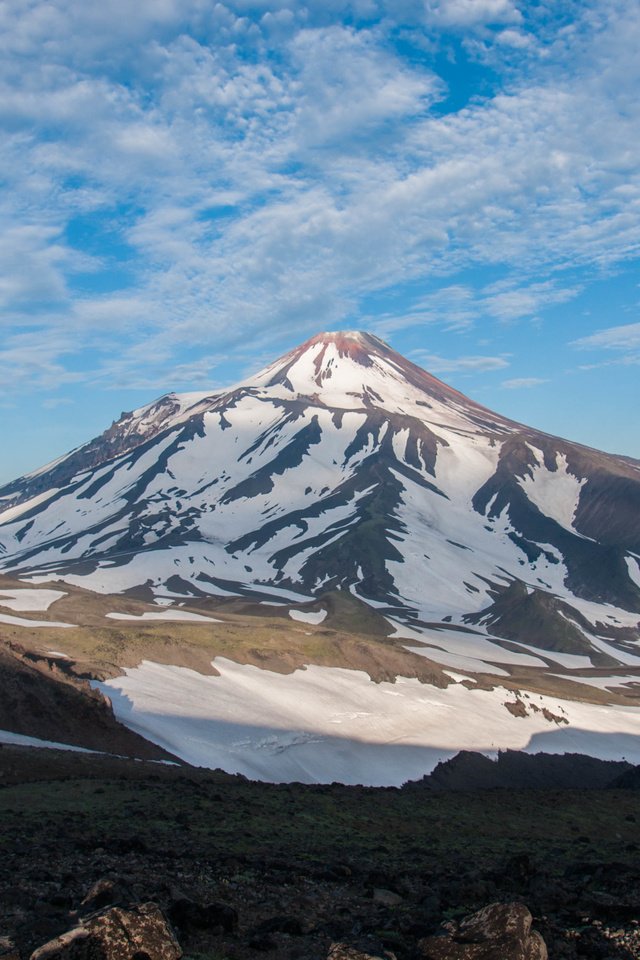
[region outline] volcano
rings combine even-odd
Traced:
[[[635,704],[640,680],[640,463],[544,434],[492,412],[443,383],[366,332],[319,334],[242,383],[214,392],[171,394],[121,417],[100,436],[57,461],[0,489],[0,569],[11,585],[51,583],[138,606],[136,636],[158,620],[195,622],[203,635],[221,621],[206,618],[219,604],[240,602],[277,626],[282,638],[275,662],[273,635],[266,651],[224,639],[224,657],[211,653],[217,678],[194,673],[165,651],[178,649],[182,639],[149,639],[143,653],[118,656],[125,634],[109,640],[109,669],[96,670],[120,720],[175,755],[266,779],[359,779],[355,782],[398,782],[461,749],[519,748],[553,725],[552,749],[563,749],[558,727],[577,724],[607,741],[571,739],[571,749],[609,758],[639,753],[640,712]],[[377,723],[385,760],[374,779],[364,761]],[[560,690],[572,700],[614,701],[613,714],[603,708],[542,699]],[[327,747],[328,722],[359,747]],[[48,625],[0,613],[16,632]],[[25,593],[11,594],[14,610],[33,610]],[[265,695],[264,678],[272,661],[278,666]],[[352,706],[326,716],[328,702]],[[79,630],[75,649],[85,649],[87,632]],[[33,594],[62,597],[60,590],[32,590]],[[224,715],[225,733],[209,727]],[[59,617],[70,600],[54,600]],[[411,760],[399,760],[404,739]],[[426,700],[423,684],[435,684]],[[453,703],[457,720],[446,721]],[[352,639],[341,646],[344,629]]]
[[[117,420],[105,433],[54,463],[0,489],[0,569],[15,574],[68,580],[102,592],[135,591],[150,598],[235,594],[270,601],[312,599],[331,589],[346,590],[407,628],[458,627],[540,649],[585,655],[603,665],[637,652],[640,599],[640,463],[562,440],[510,421],[466,398],[367,333],[346,332],[317,335],[245,382],[220,392],[166,396]]]

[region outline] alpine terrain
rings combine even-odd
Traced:
[[[640,462],[558,439],[490,412],[363,332],[319,334],[243,383],[214,393],[170,394],[117,420],[102,435],[55,462],[0,489],[0,569],[7,579],[0,624],[13,640],[33,648],[39,636],[54,637],[59,656],[94,665],[85,671],[108,692],[116,715],[134,730],[184,759],[273,779],[361,778],[359,782],[399,782],[463,748],[575,749],[603,757],[640,756]],[[197,664],[166,652],[187,628],[209,652]],[[354,742],[365,769],[384,747],[385,777],[353,772]],[[95,637],[117,627],[119,639],[86,646],[88,608]],[[39,607],[33,597],[57,593]]]

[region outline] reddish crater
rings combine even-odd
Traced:
[[[280,362],[277,371],[268,382],[269,386],[287,381],[290,369],[305,353],[318,344],[322,344],[322,349],[314,360],[314,380],[319,387],[332,376],[331,366],[326,364],[325,355],[328,346],[334,344],[340,357],[347,357],[364,367],[373,367],[376,358],[384,361],[411,385],[425,393],[428,397],[444,403],[454,403],[471,411],[479,423],[490,428],[503,427],[512,422],[475,402],[396,352],[378,337],[363,331],[338,331],[317,334],[284,356]],[[429,405],[425,399],[425,406]]]

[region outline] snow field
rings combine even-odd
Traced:
[[[443,690],[406,678],[375,684],[364,672],[311,665],[285,676],[219,657],[212,661],[220,676],[205,676],[188,669],[145,661],[118,677],[97,685],[111,698],[116,716],[126,725],[195,765],[217,767],[264,781],[340,782],[395,786],[430,772],[438,762],[464,749],[488,753],[503,749],[555,752],[575,751],[606,759],[624,756],[631,762],[640,763],[640,708],[590,705],[532,694],[522,702],[539,707],[523,718],[511,716],[503,704],[515,695],[499,686],[490,691],[470,689],[457,682]],[[569,721],[569,725],[550,723],[541,714],[543,706]]]

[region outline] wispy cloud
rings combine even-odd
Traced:
[[[602,329],[592,334],[578,339],[572,342],[572,346],[590,349],[626,350],[640,348],[640,322],[628,324]]]
[[[483,372],[504,369],[510,365],[510,361],[505,356],[462,356],[454,358],[446,358],[423,351],[415,351],[411,358],[433,373],[472,372]]]
[[[427,0],[425,5],[427,18],[443,26],[465,27],[488,24],[521,22],[522,17],[516,5],[510,0]]]
[[[640,110],[637,91],[640,20],[636,6],[622,2],[575,6],[573,23],[563,33],[513,0],[431,0],[427,3],[354,2],[320,3],[203,4],[202,0],[144,0],[137,4],[72,4],[70,0],[33,1],[0,6],[0,115],[6,131],[0,149],[0,174],[7,185],[0,208],[0,299],[4,324],[20,332],[20,339],[4,343],[6,386],[99,376],[138,385],[178,374],[202,380],[221,355],[292,332],[303,335],[365,316],[380,331],[431,325],[457,333],[484,321],[514,322],[572,300],[580,286],[562,271],[601,268],[637,255],[640,244]],[[407,55],[394,41],[399,29],[422,30],[427,23],[435,38],[456,34],[481,44],[501,82],[457,107],[446,106],[450,83],[437,73],[435,57]],[[470,354],[454,361],[435,355],[451,371],[494,360]],[[393,290],[406,291],[402,309],[391,313],[384,298]],[[490,270],[502,280],[469,282],[464,271]],[[196,342],[208,366],[183,355],[184,345]],[[531,48],[526,71],[519,71],[512,52]]]
[[[525,389],[534,387],[549,382],[548,379],[536,377],[521,377],[506,380],[501,383],[502,387],[508,389]]]

